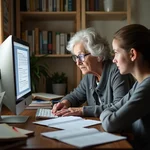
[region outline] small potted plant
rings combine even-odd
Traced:
[[[67,94],[66,93],[67,81],[67,77],[65,73],[63,72],[59,73],[57,72],[53,72],[55,73],[51,74],[52,88],[54,94],[63,95]]]
[[[31,55],[33,56],[30,56],[30,64],[31,80],[31,86],[32,92],[37,92],[37,87],[39,86],[37,86],[41,77],[42,76],[46,77],[44,78],[50,77],[49,72],[48,65],[44,63],[45,64],[41,63],[40,62],[42,58],[43,60],[43,56],[44,57],[47,55],[40,56],[42,57],[36,57],[35,55]]]

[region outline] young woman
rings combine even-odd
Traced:
[[[148,29],[142,25],[136,24],[132,24],[126,26],[122,28],[114,34],[114,36],[112,44],[115,55],[113,61],[117,66],[121,74],[126,74],[130,73],[134,76],[137,81],[127,95],[126,95],[117,103],[103,111],[100,116],[100,120],[102,121],[102,125],[105,130],[109,132],[115,132],[122,131],[122,132],[131,130],[134,136],[133,145],[135,149],[143,150],[144,149],[150,149],[150,34]]]
[[[52,111],[55,114],[59,116],[67,116],[71,115],[80,116],[92,116],[99,117],[100,113],[105,109],[109,107],[119,101],[129,90],[133,84],[133,78],[129,75],[123,75],[125,76],[120,75],[119,71],[116,66],[116,65],[112,63],[110,49],[107,40],[101,37],[99,33],[92,28],[87,28],[76,33],[71,39],[68,44],[67,49],[73,54],[72,57],[76,64],[80,69],[83,75],[85,75],[76,89],[69,94],[64,97],[63,98],[60,103],[55,104]],[[80,106],[87,101],[88,106]]]

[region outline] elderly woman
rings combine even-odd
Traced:
[[[120,75],[119,71],[116,65],[112,63],[110,50],[109,45],[106,39],[102,38],[93,28],[87,28],[76,33],[70,40],[67,46],[67,50],[73,54],[72,57],[76,64],[80,69],[83,75],[85,75],[78,86],[69,94],[62,98],[61,102],[54,105],[52,110],[53,114],[60,116],[67,116],[71,115],[80,116],[90,116],[99,117],[102,111],[107,108],[118,102],[129,90],[132,86],[134,82],[133,76],[127,75],[123,75],[125,76]],[[87,106],[81,106],[87,101]]]

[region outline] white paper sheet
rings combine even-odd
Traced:
[[[89,128],[91,129],[85,128],[81,128],[77,130],[71,130],[73,131],[68,130],[64,130],[58,131],[49,132],[41,133],[41,135],[46,137],[56,139],[63,142],[80,148],[87,147],[95,145],[107,143],[116,141],[125,139],[127,138],[123,136],[119,136],[105,132],[101,132],[94,128]]]
[[[85,119],[84,119],[80,117],[73,116],[69,116],[67,117],[59,117],[54,119],[50,119],[42,121],[38,121],[34,122],[33,123],[41,125],[43,125],[56,128],[63,129],[70,129],[81,128],[94,125],[99,124],[102,122],[100,121]]]

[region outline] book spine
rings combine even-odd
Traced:
[[[60,11],[60,0],[57,0],[57,11]]]
[[[35,1],[34,0],[30,0],[30,11],[35,11]]]
[[[27,30],[27,40],[30,46],[30,56],[32,56],[33,52],[33,44],[32,46],[33,43],[32,30]]]
[[[45,13],[46,9],[46,0],[42,0],[42,11],[44,11]]]
[[[64,11],[64,7],[63,9],[64,4],[64,0],[60,0],[60,11]]]
[[[20,11],[27,11],[27,0],[26,0],[22,1],[22,2],[20,6]]]
[[[43,42],[42,49],[43,47],[42,54],[47,54],[48,52],[48,31],[42,31],[43,37]]]
[[[52,54],[52,31],[48,31],[48,54]]]
[[[32,54],[35,54],[35,32],[36,31],[32,30]]]
[[[42,51],[43,47],[42,45],[43,41],[42,43],[43,39],[42,31],[39,31],[39,39],[40,41],[39,46],[40,50],[40,54],[42,54],[42,53],[43,49]]]
[[[39,53],[39,41],[40,43],[39,36],[39,28],[35,28],[35,54],[38,55]]]
[[[30,11],[30,1],[28,0],[26,0],[26,5],[27,11]]]
[[[65,54],[65,34],[64,33],[60,33],[60,54]]]
[[[42,0],[39,0],[39,11],[42,11],[42,7],[43,3]]]
[[[39,11],[39,0],[35,0],[35,11]]]
[[[56,2],[58,1],[54,0],[52,2],[53,6],[53,10],[54,12],[57,11],[57,3]]]
[[[60,54],[60,33],[58,32],[56,32],[56,54]]]
[[[94,11],[94,0],[89,0],[89,9],[90,11]]]
[[[99,2],[99,0],[94,0],[94,5],[95,11],[99,11],[100,10],[99,5],[100,7]]]
[[[73,11],[73,0],[68,0],[68,11]]]
[[[55,31],[52,31],[52,53],[55,54],[56,54],[56,35]]]
[[[53,11],[52,7],[53,8],[52,0],[48,0],[48,11],[51,12]]]

